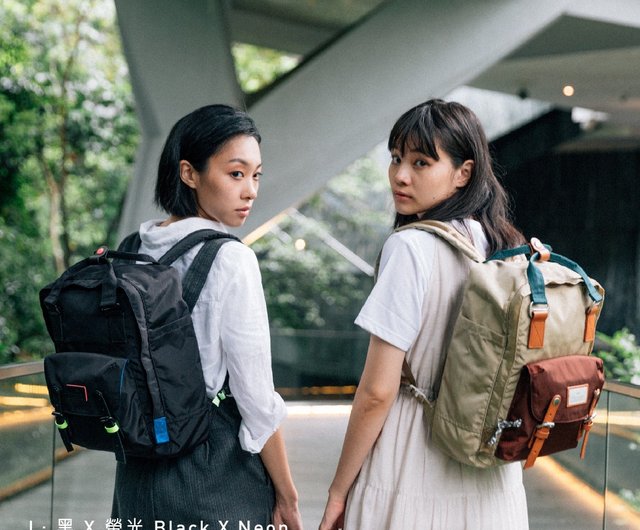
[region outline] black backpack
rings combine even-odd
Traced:
[[[73,450],[72,443],[86,448],[114,452],[118,461],[125,462],[127,456],[152,458],[171,457],[185,453],[206,439],[212,406],[207,394],[191,314],[219,248],[226,242],[238,239],[229,234],[206,229],[194,232],[182,239],[157,261],[147,255],[136,253],[140,243],[138,233],[129,235],[116,251],[101,246],[94,255],[73,265],[55,281],[41,290],[40,301],[49,334],[55,345],[55,352],[44,358],[44,369],[55,421],[67,451]],[[178,272],[170,265],[187,251],[204,241],[181,283]]]

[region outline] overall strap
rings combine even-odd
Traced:
[[[417,385],[415,378],[405,357],[403,360],[403,365],[401,385],[406,386],[409,391],[423,406],[427,418],[430,423],[433,421],[435,401],[431,401]]]
[[[461,252],[470,259],[481,264],[485,259],[475,247],[469,239],[462,234],[451,225],[440,221],[426,220],[420,220],[403,226],[397,229],[399,231],[412,228],[421,230],[435,234],[449,243],[453,247]]]
[[[451,225],[440,221],[426,220],[420,220],[400,227],[395,231],[399,231],[412,228],[432,233],[444,240],[455,249],[459,251],[469,259],[477,263],[481,263],[485,261],[484,257],[475,247],[471,241],[457,230]],[[435,401],[431,401],[417,385],[415,378],[405,357],[403,361],[403,375],[405,380],[403,383],[417,400],[422,404],[428,420],[431,424],[433,420]]]
[[[170,265],[177,259],[192,248],[203,241],[219,239],[226,239],[240,241],[238,238],[230,234],[211,229],[202,229],[190,233],[179,241],[172,247],[158,260],[161,264]]]
[[[123,239],[117,249],[117,251],[122,252],[137,253],[141,244],[141,239],[138,231],[130,234]]]
[[[183,297],[191,313],[196,303],[203,288],[214,260],[219,250],[224,243],[231,241],[236,238],[219,238],[206,241],[194,259],[186,273],[182,283]]]

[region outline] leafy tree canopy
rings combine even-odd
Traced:
[[[116,28],[113,3],[105,0],[4,0],[0,5],[0,259],[0,360],[13,360],[19,350],[40,354],[48,348],[37,301],[37,290],[80,257],[88,254],[99,244],[113,241],[126,185],[137,145],[138,126],[133,110],[133,100]]]

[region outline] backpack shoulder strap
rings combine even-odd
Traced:
[[[130,234],[123,239],[117,249],[117,251],[122,252],[137,253],[141,244],[141,239],[139,233],[137,231]]]
[[[189,250],[198,244],[207,240],[224,239],[240,241],[237,237],[230,234],[211,229],[202,229],[190,233],[183,238],[167,251],[163,256],[158,259],[159,263],[166,265],[170,265],[177,259]]]
[[[186,272],[182,282],[183,297],[188,306],[190,313],[193,309],[205,283],[214,260],[221,246],[225,243],[233,240],[240,241],[237,237],[230,234],[210,229],[203,229],[188,234],[171,248],[158,260],[161,264],[170,265],[186,252],[201,242],[205,242]]]
[[[412,228],[421,230],[432,233],[443,239],[470,259],[476,262],[481,263],[486,260],[468,239],[449,224],[440,221],[422,220],[407,224],[395,230],[399,231]]]
[[[448,243],[457,250],[473,261],[480,263],[484,262],[485,258],[478,251],[473,245],[469,239],[459,232],[451,225],[443,222],[428,220],[421,220],[400,227],[395,231],[399,231],[412,228],[422,230],[436,235]],[[423,391],[419,389],[410,367],[405,357],[403,361],[403,375],[405,380],[403,382],[414,397],[423,405],[424,411],[429,423],[433,422],[435,401],[430,401]]]
[[[224,243],[234,240],[236,238],[216,238],[218,239],[207,240],[194,259],[186,273],[182,283],[183,297],[188,306],[190,312],[192,311],[204,286],[214,260],[219,250]]]

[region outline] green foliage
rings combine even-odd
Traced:
[[[106,0],[4,0],[0,5],[0,178],[0,363],[43,354],[51,346],[44,329],[37,299],[38,290],[71,263],[90,253],[101,243],[113,243],[121,206],[137,145],[138,131],[131,90],[116,28],[113,2]]]
[[[240,86],[245,93],[253,93],[269,85],[278,78],[296,67],[300,61],[300,57],[283,53],[279,51],[242,43],[237,43],[232,46],[232,53]]]
[[[43,267],[47,254],[43,244],[38,239],[25,237],[19,228],[7,226],[4,220],[0,217],[0,364],[14,361],[18,358],[23,360],[38,356],[49,349],[51,345],[45,330],[44,323],[39,313],[38,293],[41,286],[53,279],[51,269],[47,270]]]
[[[600,346],[597,342],[593,353],[604,360],[605,377],[612,379],[635,384],[640,386],[640,347],[637,342],[635,335],[631,333],[628,329],[624,328],[614,333],[611,337],[599,332],[598,331],[597,336]]]
[[[384,206],[388,200],[387,182],[378,166],[371,157],[364,157],[353,164],[342,174],[331,180],[325,189],[315,195],[300,208],[300,213],[294,212],[251,246],[259,256],[271,325],[275,328],[318,330],[353,330],[353,322],[372,287],[372,278],[359,269],[330,246],[331,242],[337,240],[372,265],[391,224],[391,217]],[[304,249],[296,250],[296,241],[304,241]]]

